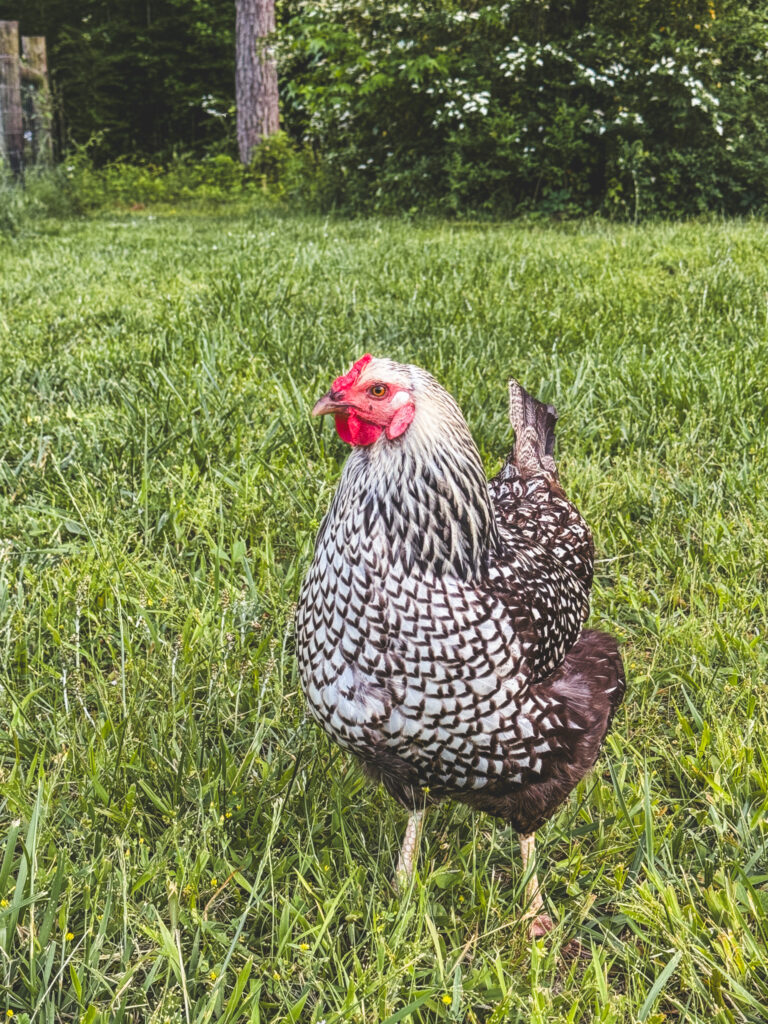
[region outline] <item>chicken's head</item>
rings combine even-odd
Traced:
[[[369,353],[353,364],[348,372],[334,381],[329,391],[318,400],[313,410],[313,415],[334,414],[337,434],[347,443],[364,447],[373,444],[383,434],[391,441],[403,434],[411,423],[415,414],[413,395],[407,379],[395,369],[396,364],[391,364],[387,361],[374,359]]]

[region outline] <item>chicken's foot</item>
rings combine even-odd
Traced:
[[[397,887],[401,889],[405,887],[413,877],[414,865],[417,855],[421,834],[424,809],[411,811],[409,818],[396,870],[395,881]]]
[[[535,856],[535,833],[519,836],[522,864],[524,876],[528,871],[530,861],[534,861],[525,889],[526,912],[525,917],[530,919],[529,930],[529,936],[533,939],[541,938],[555,927],[550,915],[541,912],[544,905],[536,873]]]

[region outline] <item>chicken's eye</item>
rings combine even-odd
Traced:
[[[377,398],[382,398],[386,395],[388,390],[386,386],[382,384],[374,384],[368,388],[368,392],[372,397]]]

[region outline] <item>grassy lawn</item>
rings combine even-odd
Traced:
[[[120,215],[42,226],[0,250],[0,1012],[20,1021],[487,1022],[764,1022],[768,1016],[768,661],[765,643],[768,582],[768,232],[763,224],[541,227],[326,221],[237,210],[216,214]],[[622,638],[629,690],[598,768],[540,836],[541,876],[558,930],[532,949],[521,923],[522,881],[514,835],[486,817],[447,804],[427,821],[418,882],[404,899],[390,886],[405,816],[305,719],[293,651],[293,610],[316,532],[347,452],[328,424],[310,420],[309,408],[331,379],[367,350],[422,364],[454,391],[492,472],[510,445],[504,384],[510,373],[560,410],[559,451],[562,478],[594,527],[599,555],[592,621]]]

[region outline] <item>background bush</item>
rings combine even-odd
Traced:
[[[371,0],[306,0],[284,24],[281,75],[286,120],[296,136],[315,144],[332,166],[337,201],[382,209],[430,205],[457,210],[481,207],[505,212],[536,207],[553,213],[599,209],[613,215],[696,213],[711,209],[741,212],[764,206],[768,176],[768,78],[766,71],[768,4],[721,3],[517,2],[376,3]]]
[[[300,202],[304,206],[317,205],[328,190],[323,184],[322,168],[311,148],[297,146],[283,133],[278,133],[260,146],[250,165],[244,166],[226,153],[195,158],[188,154],[178,156],[166,163],[115,161],[99,167],[93,161],[90,146],[76,147],[54,168],[33,168],[27,171],[22,186],[0,167],[0,236],[13,237],[34,226],[39,217],[66,217],[114,207],[135,211],[154,204],[183,204],[189,202],[207,205],[230,203],[239,199],[273,205],[282,201]]]
[[[0,1],[0,17],[20,16],[23,33],[46,33],[65,147],[86,145],[96,164],[111,164],[100,182],[78,178],[87,206],[93,191],[127,202],[237,195],[264,187],[264,174],[279,193],[301,194],[316,205],[356,210],[518,213],[533,210],[561,216],[596,211],[620,219],[722,212],[739,214],[765,210],[768,163],[768,0],[684,0],[680,2],[483,0],[278,0],[281,107],[284,136],[257,159],[257,167],[244,172],[222,158],[234,156],[233,10],[209,0],[84,1],[76,6],[62,0],[31,0],[24,7]],[[126,163],[145,162],[129,173]]]

